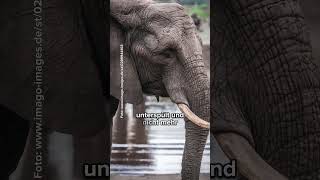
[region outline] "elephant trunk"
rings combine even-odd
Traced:
[[[189,51],[181,51],[179,55],[180,62],[177,62],[168,66],[165,71],[163,79],[169,95],[173,102],[177,103],[179,108],[185,113],[185,117],[186,139],[182,164],[182,180],[197,180],[199,176],[202,157],[206,142],[209,130],[209,111],[210,107],[209,84],[209,79],[207,76],[202,57],[201,47],[199,42],[199,49],[189,49]],[[201,119],[205,125],[198,124],[193,121],[189,120],[190,116]],[[192,52],[195,54],[188,54]],[[193,41],[197,43],[199,41]],[[194,48],[194,46],[188,46]]]
[[[209,122],[210,110],[209,80],[206,74],[206,71],[202,57],[202,53],[195,54],[190,57],[184,57],[185,61],[183,62],[186,71],[185,73],[186,83],[189,87],[185,90],[188,98],[188,102],[191,109],[196,115],[205,120]],[[190,179],[195,180],[199,178],[202,157],[206,142],[209,130],[201,127],[189,121],[186,121],[186,141],[182,164],[182,180]]]

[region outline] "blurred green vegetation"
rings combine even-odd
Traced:
[[[177,2],[183,5],[187,10],[189,15],[196,14],[198,18],[199,18],[203,21],[205,21],[209,20],[210,16],[210,0],[173,0],[154,0],[158,2],[168,3]]]
[[[199,4],[201,5],[197,5],[191,6],[189,7],[188,10],[189,15],[196,14],[201,20],[205,20],[205,21],[209,19],[210,15],[210,11],[208,5],[209,4]]]
[[[208,4],[208,1],[210,0],[178,0],[183,4]]]

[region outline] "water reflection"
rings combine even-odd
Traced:
[[[183,118],[177,119],[179,123],[175,126],[144,126],[142,123],[143,119],[135,119],[135,113],[159,113],[163,112],[180,113],[180,112],[176,105],[166,98],[160,98],[160,102],[157,102],[155,97],[146,96],[145,99],[145,105],[138,106],[126,105],[124,119],[120,119],[118,114],[114,117],[113,144],[111,162],[111,173],[124,174],[176,174],[181,172],[181,165],[184,143],[184,122]],[[209,141],[209,137],[204,154],[201,170],[202,173],[209,173],[210,154]]]

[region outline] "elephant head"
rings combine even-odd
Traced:
[[[186,120],[186,140],[182,165],[182,178],[195,180],[198,179],[202,155],[208,134],[209,122],[209,79],[206,72],[202,55],[202,46],[201,41],[196,32],[196,28],[191,18],[187,14],[181,5],[173,3],[155,3],[151,1],[134,0],[136,1],[115,0],[111,2],[111,14],[113,22],[111,26],[111,56],[113,62],[111,62],[111,78],[114,80],[111,84],[111,94],[117,98],[121,98],[120,83],[120,78],[121,74],[118,70],[120,65],[119,58],[123,54],[124,92],[124,97],[127,102],[137,104],[142,102],[142,93],[152,94],[158,96],[169,96],[173,102],[177,104],[181,111],[185,114]],[[120,47],[123,47],[123,53],[120,52]]]

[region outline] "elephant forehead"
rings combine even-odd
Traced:
[[[185,11],[184,7],[182,5],[175,3],[155,3],[148,6],[148,9],[150,9],[154,12],[163,12],[167,13],[176,12],[184,13]]]
[[[157,3],[149,6],[145,9],[144,14],[145,19],[149,21],[151,20],[155,20],[157,21],[160,19],[174,22],[175,21],[182,19],[185,19],[189,17],[183,6],[180,5],[175,3]]]

